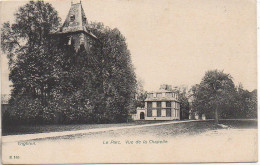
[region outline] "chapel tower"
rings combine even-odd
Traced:
[[[88,29],[88,21],[82,6],[81,2],[79,3],[74,3],[76,4],[71,3],[71,6],[68,14],[63,25],[56,34],[59,34],[61,37],[63,42],[69,45],[74,45],[76,52],[82,44],[88,52],[92,46],[95,41],[96,43],[97,37],[91,33]]]

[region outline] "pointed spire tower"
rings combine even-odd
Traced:
[[[88,50],[90,49],[94,41],[95,42],[97,39],[98,38],[94,35],[87,29],[88,23],[84,10],[83,10],[81,2],[79,3],[74,3],[76,4],[71,3],[71,7],[65,21],[63,25],[60,29],[58,33],[57,31],[56,34],[61,34],[64,41],[69,45],[73,43],[76,50],[76,51],[81,47],[79,46],[84,45],[85,49]]]

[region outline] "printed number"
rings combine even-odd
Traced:
[[[17,156],[9,156],[9,159],[19,159],[21,157]]]

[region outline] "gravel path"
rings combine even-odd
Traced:
[[[111,127],[107,128],[99,128],[83,130],[71,131],[56,132],[42,133],[33,134],[17,135],[2,136],[2,141],[3,143],[12,142],[24,141],[38,139],[49,138],[65,136],[83,134],[87,134],[101,132],[112,131],[124,129],[134,128],[138,128],[154,126],[166,125],[173,124],[181,123],[196,122],[200,120],[189,120],[185,121],[174,121],[155,123],[151,124],[147,124],[128,126]]]

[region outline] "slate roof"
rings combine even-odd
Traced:
[[[161,95],[160,97],[148,97],[144,100],[147,101],[174,101],[179,102],[179,100],[172,96],[170,96],[164,95],[166,96]],[[178,95],[178,94],[177,92],[161,89],[160,90],[151,92],[146,93],[148,94],[159,93],[174,93]]]
[[[147,92],[150,93],[168,93],[166,92],[173,93],[177,93],[175,92],[170,90],[160,89],[156,91]]]
[[[84,32],[90,36],[96,39],[98,38],[87,29],[88,25],[88,21],[85,14],[84,10],[81,3],[74,3],[76,4],[71,4],[71,7],[67,16],[62,27],[57,31],[52,33],[57,34],[61,34],[79,32]]]
[[[163,97],[160,98],[156,97],[154,98],[146,98],[145,101],[172,101],[181,102],[175,98]]]

